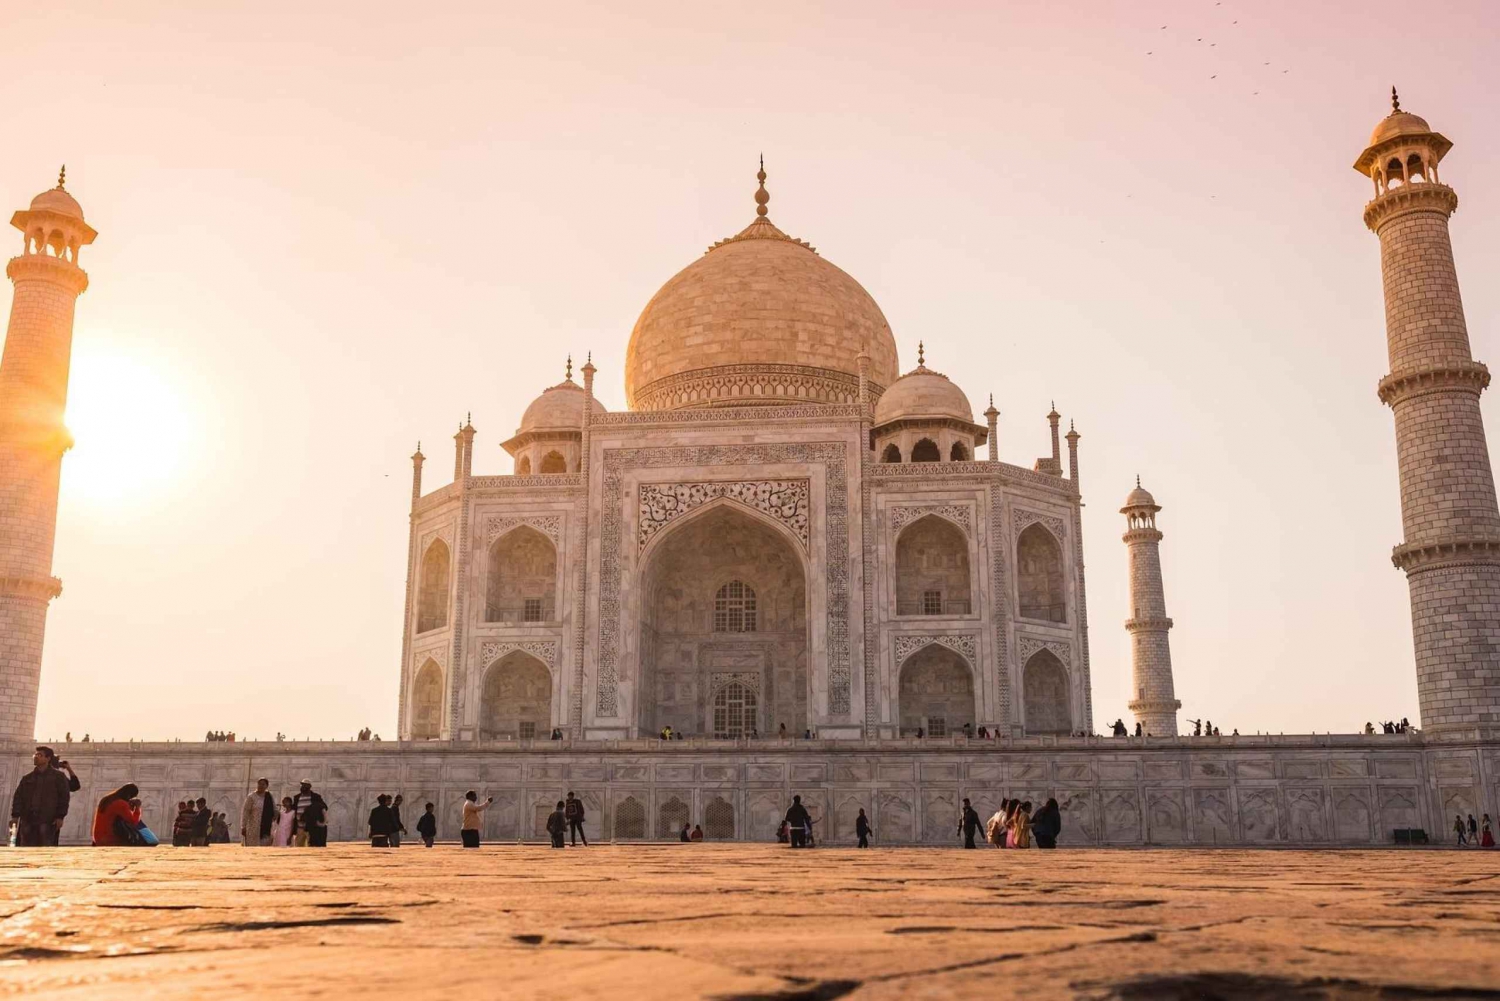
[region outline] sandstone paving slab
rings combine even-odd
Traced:
[[[558,851],[535,845],[495,844],[470,852],[451,845],[383,851],[349,843],[325,849],[15,849],[0,856],[0,993],[17,996],[209,998],[270,990],[280,999],[381,995],[520,997],[586,992],[592,996],[757,999],[956,997],[1023,992],[1028,998],[1250,998],[1500,997],[1500,853],[1478,851],[1090,850],[819,849],[803,852],[767,845],[606,845]]]

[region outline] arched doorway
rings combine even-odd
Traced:
[[[547,536],[528,526],[519,526],[500,536],[489,549],[487,571],[485,621],[514,623],[529,622],[548,622],[556,620],[557,558],[556,548]]]
[[[901,665],[898,702],[900,729],[903,734],[914,734],[920,727],[927,736],[937,737],[960,731],[965,723],[972,723],[977,716],[972,671],[962,656],[947,647],[932,642],[914,653]]]
[[[1066,622],[1062,550],[1058,540],[1041,524],[1032,524],[1020,534],[1017,544],[1017,576],[1019,596],[1019,613],[1021,617],[1057,622]]]
[[[442,671],[435,661],[429,658],[418,672],[412,689],[410,737],[414,740],[438,739],[441,731],[441,706],[443,687]]]
[[[528,739],[548,736],[552,726],[551,700],[552,682],[550,671],[542,661],[520,650],[514,650],[493,663],[484,676],[481,693],[479,726],[481,739]]]
[[[897,538],[896,553],[896,595],[898,615],[968,615],[972,610],[969,554],[967,540],[959,528],[950,521],[936,515],[926,515],[905,527]]]
[[[449,548],[443,540],[437,539],[432,542],[422,557],[418,603],[417,632],[421,633],[446,626],[448,621],[448,605],[450,554]]]
[[[1023,671],[1023,687],[1025,731],[1029,734],[1048,733],[1068,734],[1072,732],[1068,676],[1066,668],[1051,651],[1042,648],[1028,660]]]
[[[800,734],[808,725],[808,638],[806,574],[803,553],[787,533],[735,503],[720,501],[684,517],[664,530],[647,552],[641,580],[639,726],[648,735],[668,726],[685,734],[775,733],[783,723],[789,733]]]

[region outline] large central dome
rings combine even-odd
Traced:
[[[807,245],[786,235],[766,218],[765,171],[760,172],[758,218],[742,232],[711,247],[705,256],[670,279],[645,307],[633,330],[626,357],[626,396],[630,408],[642,410],[799,403],[845,403],[857,400],[859,354],[870,356],[868,375],[878,392],[899,377],[895,340],[880,308],[860,284]]]

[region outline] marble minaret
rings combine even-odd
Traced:
[[[1128,530],[1123,537],[1129,556],[1131,617],[1125,624],[1132,641],[1133,698],[1127,705],[1146,733],[1155,736],[1174,736],[1178,733],[1177,712],[1181,704],[1175,697],[1168,632],[1174,623],[1166,616],[1159,547],[1163,535],[1155,526],[1155,514],[1161,510],[1150,493],[1141,487],[1138,478],[1136,488],[1129,494],[1121,513],[1127,517]]]
[[[1378,385],[1379,398],[1392,409],[1396,431],[1404,541],[1393,550],[1393,563],[1408,574],[1421,720],[1423,728],[1437,730],[1500,725],[1500,515],[1481,415],[1480,395],[1491,379],[1487,367],[1472,358],[1447,224],[1458,203],[1456,192],[1439,181],[1438,164],[1453,145],[1418,116],[1401,110],[1393,87],[1391,113],[1379,123],[1354,167],[1372,179],[1374,197],[1363,209],[1364,222],[1380,239],[1390,373]]]
[[[94,241],[97,233],[85,223],[80,205],[65,189],[62,174],[56,187],[33,198],[28,209],[14,213],[11,224],[24,233],[22,253],[8,262],[7,274],[15,286],[0,371],[0,739],[31,740],[34,734],[45,622],[49,602],[61,593],[61,581],[51,575],[61,461],[72,440],[63,424],[76,299],[88,286],[87,274],[78,266],[80,248]]]

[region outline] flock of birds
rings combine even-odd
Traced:
[[[1201,44],[1205,42],[1205,37],[1195,37],[1195,44]],[[1209,48],[1217,48],[1218,44],[1215,40],[1207,43]],[[1266,61],[1261,65],[1265,68],[1272,68],[1272,62]],[[1146,50],[1145,55],[1149,57],[1154,55],[1155,50]],[[1280,74],[1289,74],[1289,68],[1280,68]],[[1160,31],[1167,31],[1170,26],[1165,24],[1160,26]],[[1230,21],[1230,27],[1238,25],[1238,18]],[[1209,75],[1210,80],[1218,79],[1218,73]],[[1222,7],[1222,0],[1214,3],[1214,7]],[[1259,96],[1260,90],[1253,90],[1252,96]]]

